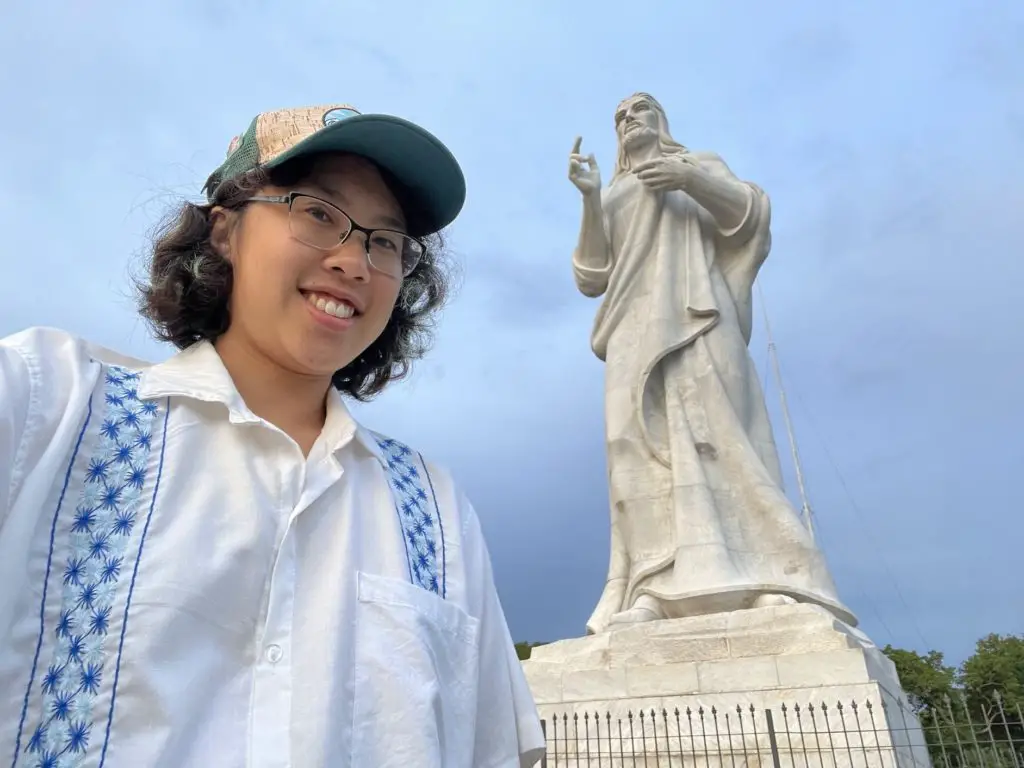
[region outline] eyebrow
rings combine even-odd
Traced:
[[[349,201],[343,193],[329,186],[317,181],[310,181],[309,186],[315,188],[334,200],[338,201],[343,205],[347,205]],[[404,232],[407,225],[397,218],[387,215],[383,215],[378,220],[381,228],[394,229]]]

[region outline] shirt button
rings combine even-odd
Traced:
[[[268,646],[265,652],[265,656],[268,662],[275,664],[279,662],[283,656],[283,652],[280,646],[273,643],[272,645]]]

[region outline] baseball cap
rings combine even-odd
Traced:
[[[263,112],[253,119],[245,132],[232,140],[225,161],[211,174],[203,188],[209,200],[222,182],[259,167],[271,169],[296,158],[327,152],[346,152],[364,157],[389,173],[402,187],[404,192],[424,214],[415,235],[432,234],[454,221],[464,205],[466,192],[465,180],[459,164],[444,144],[426,130],[402,118],[384,114],[363,114],[346,103]]]

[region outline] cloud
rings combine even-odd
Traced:
[[[1014,0],[988,2],[984,14],[967,2],[754,5],[736,0],[714,3],[481,3],[426,6],[408,1],[345,8],[325,0],[294,5],[191,2],[163,6],[22,4],[6,11],[0,47],[9,63],[0,73],[5,161],[0,186],[6,292],[0,334],[32,324],[61,325],[101,343],[154,359],[170,351],[148,340],[125,295],[127,267],[164,211],[183,195],[191,197],[256,112],[281,106],[342,101],[419,120],[447,142],[465,166],[470,200],[450,239],[464,271],[463,288],[442,322],[438,346],[413,377],[361,412],[374,427],[394,433],[448,464],[472,495],[489,536],[504,603],[517,638],[550,639],[579,633],[599,594],[607,563],[608,506],[603,441],[603,370],[588,348],[595,303],[577,294],[568,269],[579,226],[579,197],[565,178],[567,154],[576,134],[596,154],[607,180],[615,154],[611,112],[623,96],[646,89],[664,103],[679,141],[720,152],[737,173],[762,185],[773,198],[774,249],[761,277],[824,545],[843,593],[879,642],[943,648],[952,658],[967,652],[981,633],[1020,630],[1021,601],[1010,546],[1024,535],[1014,479],[1023,461],[1019,308],[1022,265],[1017,228],[1024,175],[1024,59],[1019,49],[1024,13]],[[785,464],[789,462],[774,383],[768,398]],[[751,353],[763,367],[766,342],[759,318]]]

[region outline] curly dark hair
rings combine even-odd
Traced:
[[[233,283],[232,266],[211,245],[211,212],[214,206],[238,210],[265,185],[292,187],[310,176],[313,160],[300,159],[271,170],[259,168],[219,184],[208,204],[183,203],[167,217],[154,233],[151,254],[146,265],[147,274],[136,281],[137,308],[157,338],[184,349],[203,340],[216,341],[230,325],[229,299]],[[437,233],[421,238],[427,249],[412,273],[404,278],[393,313],[381,335],[357,358],[332,377],[334,387],[360,401],[366,401],[382,391],[388,383],[408,375],[413,361],[422,357],[433,342],[435,316],[449,296],[452,275],[441,235]],[[399,202],[414,233],[422,214],[394,178],[382,170],[382,175]]]

